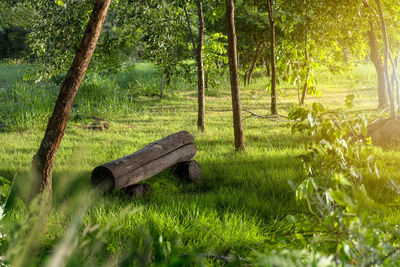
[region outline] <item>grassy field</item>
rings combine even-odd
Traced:
[[[294,190],[288,181],[296,185],[305,179],[302,163],[297,157],[305,151],[307,138],[291,132],[292,122],[277,122],[252,116],[246,110],[263,115],[268,115],[269,99],[265,89],[268,80],[259,75],[253,84],[241,89],[243,115],[247,153],[234,153],[230,91],[227,79],[223,80],[220,86],[208,89],[206,101],[206,133],[199,133],[196,126],[197,112],[196,86],[179,79],[174,79],[163,100],[151,94],[158,92],[159,76],[149,64],[142,63],[126,67],[121,73],[107,77],[91,74],[87,77],[78,94],[68,127],[55,161],[53,176],[54,182],[53,207],[45,221],[33,221],[28,212],[36,209],[18,201],[16,195],[27,202],[30,188],[29,174],[31,159],[38,148],[59,87],[55,82],[34,84],[23,81],[24,65],[0,64],[0,176],[9,180],[16,179],[3,226],[9,233],[3,244],[14,260],[14,265],[54,263],[67,259],[72,266],[122,265],[135,260],[138,267],[150,261],[161,264],[171,263],[182,255],[196,253],[226,255],[232,253],[245,257],[254,251],[262,251],[274,248],[296,248],[302,246],[298,240],[287,240],[286,235],[293,230],[288,215],[306,211],[306,207],[296,206]],[[131,153],[156,140],[180,130],[187,130],[195,136],[198,152],[196,159],[202,168],[204,183],[200,185],[180,184],[168,170],[148,180],[155,191],[151,196],[131,199],[119,193],[100,195],[92,191],[89,173],[98,165]],[[371,118],[376,114],[377,98],[373,68],[369,65],[356,68],[350,78],[331,75],[323,70],[318,77],[320,90],[324,94],[319,99],[308,97],[305,102],[319,101],[331,108],[341,107],[347,94],[356,94],[354,112],[365,112]],[[370,195],[380,203],[389,206],[381,218],[395,224],[400,218],[398,205],[400,198],[385,187],[386,178],[379,180],[368,180],[367,189]],[[384,150],[375,147],[376,158],[386,163],[387,168],[382,170],[383,177],[391,177],[400,181],[400,175],[396,170],[400,155],[395,148]],[[297,90],[281,84],[278,111],[285,116],[297,102]],[[103,131],[91,130],[89,126],[97,119],[108,121],[111,127]],[[202,257],[196,264],[221,265],[222,261]],[[27,223],[44,230],[40,236],[37,231],[26,230]]]

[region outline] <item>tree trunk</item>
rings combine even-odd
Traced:
[[[186,19],[189,35],[192,43],[193,49],[193,55],[195,60],[197,59],[196,54],[196,44],[195,40],[194,35],[191,28],[190,19],[187,10],[186,5],[186,1],[183,1],[183,7]]]
[[[94,186],[105,192],[112,190],[118,190],[152,177],[162,171],[173,166],[178,163],[190,161],[196,155],[196,148],[193,136],[187,132],[178,132],[152,143],[132,154],[97,167],[92,171],[91,181]]]
[[[394,88],[394,84],[396,81],[396,93],[397,105],[399,108],[400,104],[400,91],[399,93],[400,87],[399,80],[397,76],[398,76],[397,73],[399,58],[398,56],[394,58],[393,65],[393,70],[394,68],[392,75],[392,79],[391,81],[393,85],[393,89]]]
[[[384,68],[381,59],[379,55],[379,48],[377,38],[375,33],[374,26],[372,21],[370,21],[370,30],[368,33],[369,42],[370,48],[370,58],[374,65],[377,73],[378,83],[378,98],[379,108],[386,106],[388,101],[387,98],[385,80]]]
[[[249,84],[251,83],[252,75],[254,71],[255,66],[259,56],[259,54],[261,50],[263,44],[264,43],[260,42],[257,47],[252,63],[250,68],[248,72],[247,79],[247,84]]]
[[[240,150],[245,151],[244,135],[243,131],[241,110],[240,97],[239,86],[238,67],[238,63],[236,45],[236,36],[234,14],[234,0],[226,0],[226,23],[228,38],[228,56],[230,73],[231,93],[232,97],[233,119],[234,133],[235,141],[235,145],[236,151]]]
[[[393,93],[393,97],[395,94],[395,83],[396,81],[397,89],[397,109],[399,106],[399,100],[400,102],[399,95],[399,81],[397,71],[398,59],[396,56],[396,61],[394,60],[390,51],[389,50],[389,55],[391,62],[393,70],[392,76],[391,79],[391,85]]]
[[[270,77],[271,77],[271,73],[270,64],[268,60],[267,60],[265,64],[267,72],[267,76]]]
[[[384,59],[384,68],[386,83],[386,88],[388,92],[389,100],[390,113],[392,118],[396,118],[396,112],[394,96],[390,80],[388,63],[390,51],[385,21],[384,18],[382,7],[380,1],[381,0],[375,0],[376,4],[377,4],[379,17],[380,18],[381,30],[383,35],[385,48]]]
[[[161,100],[163,98],[164,86],[164,79],[162,75],[161,74],[160,85],[160,92],[159,96]]]
[[[184,0],[183,7],[186,19],[189,34],[193,47],[193,55],[195,60],[196,60],[198,72],[198,120],[197,122],[198,128],[201,132],[205,132],[205,90],[208,86],[207,81],[205,78],[205,72],[203,62],[203,54],[204,32],[205,25],[204,24],[203,10],[202,5],[202,1],[200,0],[197,2],[198,16],[198,34],[197,47],[196,45],[195,38],[191,28],[190,19],[187,10],[186,5]]]
[[[52,116],[51,116],[46,129],[45,134],[39,149],[32,162],[32,178],[34,181],[33,194],[41,193],[51,199],[52,183],[52,178],[51,174],[55,156],[62,140],[73,102],[89,63],[96,46],[111,0],[96,0],[88,23],[79,48],[76,54],[72,64],[60,89],[60,92],[55,105]]]
[[[305,55],[305,59],[304,57],[305,63],[304,61],[306,68],[306,73],[303,88],[300,104],[300,105],[304,105],[304,102],[306,94],[308,87],[309,68],[309,64],[308,59],[309,58],[308,51],[308,29],[307,25],[308,13],[308,2],[307,4],[307,8],[305,14],[305,18],[304,22],[305,32],[304,31],[305,37],[304,41],[305,47],[304,51]]]
[[[166,82],[166,86],[169,86],[171,82],[171,72],[168,70],[166,70],[165,73]]]
[[[275,48],[275,26],[274,21],[272,3],[273,5],[272,0],[267,0],[268,13],[269,17],[270,29],[270,38],[271,60],[271,112],[274,116],[278,113],[277,110],[277,106],[276,85],[276,69]]]
[[[198,73],[198,120],[197,125],[198,123],[198,128],[201,132],[205,132],[205,79],[204,75],[203,56],[203,52],[204,28],[204,20],[203,13],[202,2],[203,1],[199,0],[197,4],[198,12],[198,34],[197,53],[196,57],[197,61]]]

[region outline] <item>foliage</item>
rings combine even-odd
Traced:
[[[227,37],[220,33],[216,33],[205,36],[204,45],[204,54],[203,58],[205,70],[205,78],[206,88],[214,87],[220,83],[221,77],[224,73],[225,69],[224,67],[228,64],[228,59],[226,56],[226,49]]]
[[[312,215],[294,216],[290,217],[296,228],[294,236],[304,243],[305,247],[314,251],[321,252],[335,257],[336,264],[353,264],[363,266],[368,266],[377,264],[396,265],[400,260],[398,243],[400,239],[398,226],[382,222],[379,217],[382,207],[373,200],[366,191],[363,178],[367,174],[377,179],[381,179],[379,164],[373,160],[372,148],[367,138],[366,123],[365,117],[359,114],[349,115],[342,110],[331,111],[327,110],[320,104],[314,103],[311,109],[301,107],[292,109],[289,115],[290,118],[299,121],[293,126],[293,130],[307,133],[315,138],[316,144],[309,147],[308,152],[301,157],[308,178],[299,185],[296,191],[296,197],[300,204],[306,203]],[[349,95],[346,99],[345,106],[351,107],[355,95]]]
[[[85,24],[89,21],[90,10],[92,6],[91,1],[79,1],[69,0],[62,2],[41,0],[39,1],[32,1],[32,6],[34,10],[34,19],[32,25],[32,30],[29,36],[29,44],[36,58],[40,59],[35,68],[28,75],[29,79],[38,81],[66,71],[71,63],[75,53],[79,46],[81,37],[85,28]]]
[[[365,115],[362,114],[350,115],[345,112],[341,109],[333,110],[327,110],[324,105],[317,102],[312,104],[311,108],[305,107],[294,107],[289,113],[289,118],[293,120],[300,120],[291,128],[294,132],[298,131],[307,133],[310,136],[314,136],[318,140],[322,139],[328,142],[334,142],[342,140],[349,141],[360,136],[367,137],[367,123]],[[345,107],[350,108],[352,107],[355,96],[352,94],[346,97]]]
[[[40,81],[65,72],[70,65],[81,40],[93,6],[93,1],[89,0],[78,1],[76,0],[52,1],[40,0],[31,2],[34,12],[34,18],[31,26],[32,28],[28,38],[29,44],[36,59],[35,65],[28,73],[26,78],[30,80]],[[112,72],[119,68],[122,60],[124,61],[129,50],[136,39],[127,35],[128,30],[121,27],[118,11],[119,6],[114,0],[106,19],[89,69],[96,69],[101,72],[108,71]]]
[[[26,41],[27,36],[29,27],[32,19],[32,11],[28,4],[19,3],[13,4],[9,2],[0,1],[0,59],[7,58],[22,58],[28,56],[28,47]]]

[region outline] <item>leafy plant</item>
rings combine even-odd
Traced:
[[[399,263],[400,257],[399,253],[400,248],[398,244],[400,237],[398,226],[392,226],[380,220],[379,215],[382,209],[368,194],[363,181],[363,174],[367,172],[376,179],[380,178],[379,166],[373,159],[373,151],[367,136],[367,124],[365,116],[357,114],[348,114],[341,109],[332,111],[327,109],[319,103],[314,103],[311,108],[303,107],[297,107],[290,110],[289,118],[298,121],[292,126],[292,131],[306,133],[313,138],[313,142],[309,147],[307,153],[300,156],[303,163],[307,178],[296,188],[296,198],[299,205],[306,204],[311,215],[289,216],[295,228],[293,238],[304,242],[305,248],[333,256],[336,264],[352,264],[362,266],[383,265],[394,265]],[[346,97],[345,106],[351,109],[354,94]]]

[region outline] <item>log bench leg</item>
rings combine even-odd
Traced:
[[[189,183],[198,183],[202,182],[201,175],[201,169],[197,161],[193,160],[192,161],[182,162],[183,163],[178,163],[175,167],[174,173],[176,177],[182,181]]]
[[[143,184],[137,184],[131,185],[123,189],[123,191],[132,197],[140,197],[150,195],[153,193],[153,189],[152,188],[149,184],[145,183],[141,183]]]

